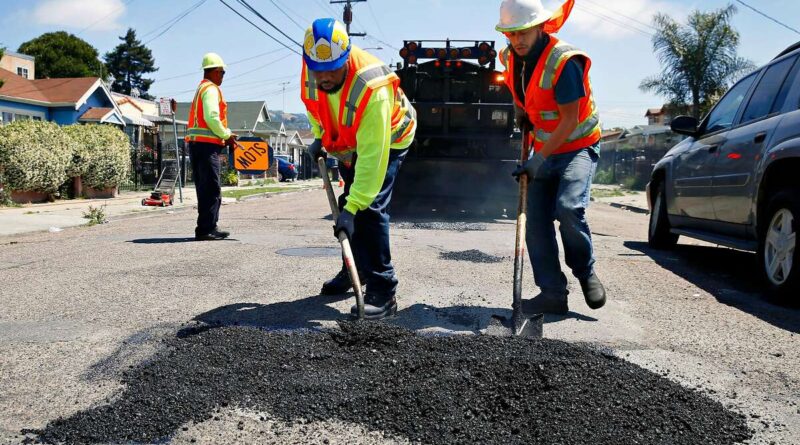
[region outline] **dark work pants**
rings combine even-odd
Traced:
[[[355,230],[351,242],[356,264],[361,278],[366,282],[366,292],[370,294],[394,297],[398,281],[391,261],[389,228],[390,216],[388,212],[395,180],[408,149],[400,150],[391,149],[390,153],[386,175],[381,189],[373,202],[367,209],[357,212],[354,221]],[[339,207],[341,212],[355,177],[356,160],[350,168],[345,167],[341,162],[339,166],[339,171],[345,183],[344,192],[339,199]]]
[[[223,146],[207,143],[189,143],[191,157],[192,175],[196,190],[198,203],[198,211],[197,226],[195,230],[196,235],[203,235],[211,233],[217,226],[221,201],[220,163],[219,154]]]

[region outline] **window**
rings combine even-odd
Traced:
[[[782,86],[789,72],[797,59],[793,57],[778,62],[768,67],[764,75],[757,86],[744,112],[741,122],[746,123],[766,116],[781,108],[788,92],[788,88],[784,89]]]
[[[17,67],[17,74],[27,79],[29,78],[28,75],[28,69],[26,68],[21,67]]]
[[[13,122],[13,113],[7,112],[2,112],[2,122],[0,122],[0,124],[9,124],[9,123]]]
[[[705,128],[705,133],[710,133],[723,130],[731,127],[741,104],[755,78],[758,73],[756,72],[742,80],[729,90],[727,94],[722,98],[708,116]]]

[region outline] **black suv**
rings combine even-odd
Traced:
[[[800,61],[800,42],[784,51],[768,64],[738,81],[720,100],[701,122],[691,117],[682,116],[672,120],[672,131],[689,136],[670,150],[654,167],[647,193],[651,211],[648,236],[650,247],[669,248],[675,245],[680,235],[686,236],[733,248],[757,252],[760,271],[772,295],[797,299],[800,294],[800,250],[796,249],[798,227],[800,223]]]

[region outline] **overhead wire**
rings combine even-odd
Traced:
[[[290,41],[294,43],[299,47],[301,47],[301,44],[293,39],[294,38],[287,34],[280,28],[275,25],[247,2],[246,0],[237,0],[239,4],[240,4],[250,11],[259,18],[281,34],[285,37]]]
[[[278,48],[273,50],[262,53],[232,62],[226,64],[229,66],[231,66],[271,54],[281,51],[285,51],[285,48]],[[155,79],[155,82],[163,82],[180,78],[191,76],[195,76],[198,74],[198,70],[193,70],[193,71],[161,79]]]
[[[200,0],[191,7],[181,13],[180,14],[164,24],[161,25],[157,28],[149,33],[142,36],[142,38],[155,32],[162,27],[169,24],[164,30],[159,33],[154,37],[144,43],[146,45],[152,42],[162,36],[172,28],[176,24],[197,9],[204,3],[208,0]]]
[[[741,0],[735,0],[747,8],[768,19],[787,29],[792,31],[795,33],[800,34],[800,31],[772,17],[748,4]]]
[[[290,46],[276,38],[260,27],[247,18],[238,11],[223,0],[218,0],[223,4],[240,17],[247,22],[267,36],[276,42],[298,55],[302,55],[296,48]]]
[[[607,15],[590,8],[585,5],[580,4],[576,4],[575,7],[582,11],[583,11],[600,19],[615,25],[621,28],[641,34],[650,38],[654,37],[654,34],[639,28],[623,21]]]
[[[296,21],[280,6],[273,0],[269,0],[276,8],[294,24],[300,29],[304,31],[306,29]]]
[[[125,7],[130,5],[134,0],[128,0],[107,14],[101,17],[101,18],[82,29],[76,33],[76,36],[80,36],[84,32],[93,27],[104,20],[117,12],[124,9]]]

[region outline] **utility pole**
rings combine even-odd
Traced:
[[[282,112],[284,113],[286,112],[285,101],[285,97],[286,85],[290,84],[291,83],[290,81],[280,83],[281,87],[282,85],[283,97],[283,105]]]
[[[352,22],[353,13],[352,10],[352,3],[365,2],[368,0],[331,0],[330,3],[333,4],[345,4],[344,8],[343,17],[343,22],[345,23],[348,34],[351,37],[365,37],[367,33],[350,33],[350,26]]]

